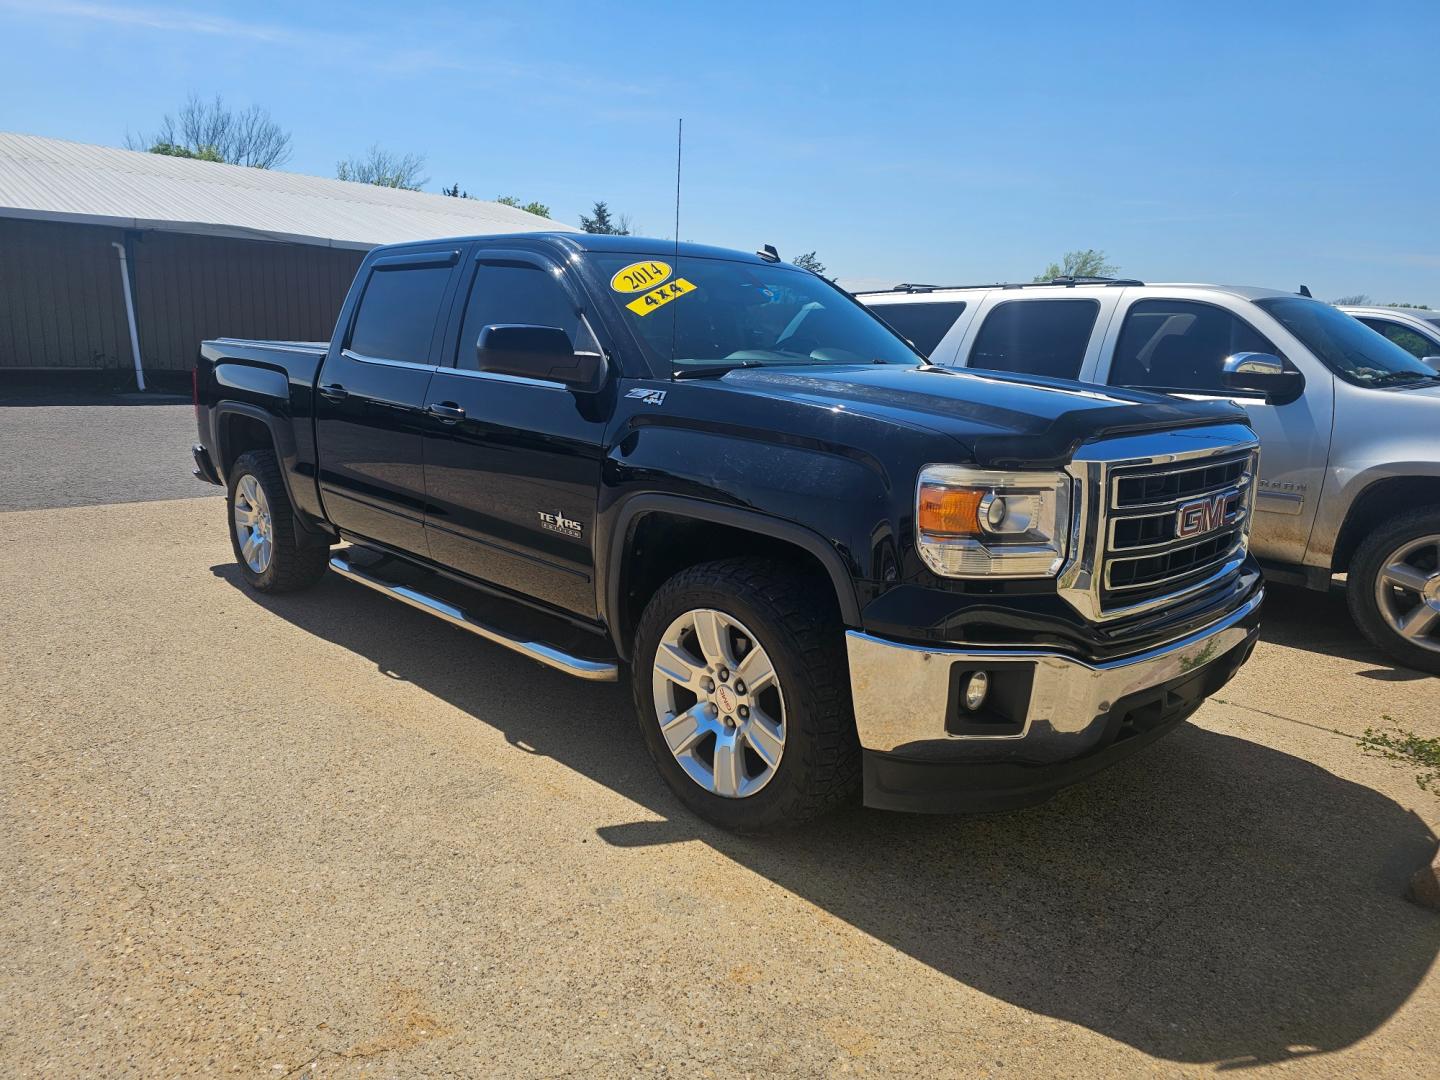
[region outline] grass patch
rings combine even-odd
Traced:
[[[1425,738],[1397,727],[1393,732],[1379,731],[1369,727],[1357,741],[1366,754],[1416,768],[1415,781],[1420,788],[1440,797],[1440,738]],[[1391,717],[1384,716],[1385,721],[1395,724]]]

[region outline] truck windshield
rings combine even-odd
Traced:
[[[622,255],[594,255],[594,263],[602,269],[611,295],[654,366],[681,376],[744,367],[791,365],[899,364],[917,366],[925,362],[910,346],[864,308],[819,276],[784,265],[755,264],[700,257],[683,257],[677,267],[670,260]]]
[[[1325,303],[1301,297],[1269,297],[1254,302],[1278,321],[1339,376],[1357,385],[1376,386],[1434,382],[1438,376],[1434,370],[1397,345],[1352,317]]]

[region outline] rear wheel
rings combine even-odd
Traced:
[[[1348,603],[1356,623],[1376,645],[1393,655],[1404,665],[1434,674],[1440,674],[1440,509],[1426,509],[1394,517],[1375,530],[1358,548],[1350,568],[1347,587]]]
[[[243,453],[230,468],[228,479],[229,526],[233,549],[243,577],[250,586],[261,592],[287,592],[306,588],[318,581],[328,565],[329,546],[299,535],[275,455],[269,451],[260,450]]]
[[[859,789],[859,752],[851,706],[842,628],[815,600],[814,582],[782,564],[730,559],[687,569],[668,581],[651,600],[639,624],[632,675],[635,703],[646,744],[664,779],[690,809],[711,823],[739,832],[761,832],[797,823],[853,799]]]

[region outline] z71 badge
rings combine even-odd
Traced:
[[[628,391],[626,395],[627,399],[636,399],[645,404],[658,406],[663,405],[667,392],[663,390],[651,390],[643,388],[635,388]]]

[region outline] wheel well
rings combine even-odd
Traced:
[[[1379,481],[1364,490],[1351,506],[1338,537],[1332,562],[1332,570],[1337,573],[1347,572],[1355,552],[1367,534],[1383,522],[1400,513],[1427,505],[1440,505],[1440,477],[1397,477]]]
[[[817,556],[796,543],[740,527],[656,511],[639,516],[631,529],[621,567],[620,610],[615,613],[619,641],[631,641],[646,604],[665,581],[688,567],[715,560],[740,557],[771,560],[792,565],[798,573],[816,580],[815,599],[840,621],[840,604],[829,572]]]
[[[221,421],[220,439],[221,459],[219,463],[221,474],[227,477],[235,461],[245,452],[264,449],[275,450],[274,438],[268,426],[254,417],[236,413],[229,413],[222,416]]]

